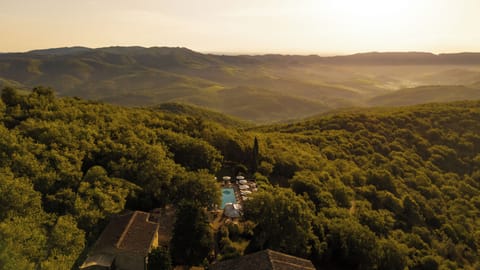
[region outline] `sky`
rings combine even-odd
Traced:
[[[18,52],[38,49],[71,46],[101,47],[112,46],[160,46],[187,47],[198,52],[225,53],[250,53],[315,54],[326,55],[378,51],[427,51],[436,53],[473,51],[480,52],[480,0],[192,0],[0,0],[0,52]]]

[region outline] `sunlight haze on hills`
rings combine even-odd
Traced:
[[[414,270],[480,270],[480,4],[480,0],[99,0],[68,1],[52,0],[0,0],[0,223],[0,270],[114,269],[123,270],[221,269]]]
[[[184,48],[160,47],[145,48],[141,47],[109,47],[97,49],[73,47],[32,51],[28,53],[0,55],[0,87],[9,86],[25,90],[40,85],[51,87],[61,96],[73,96],[128,106],[154,106],[167,102],[187,103],[208,108],[247,120],[258,122],[282,121],[301,118],[340,108],[374,106],[399,106],[433,102],[478,99],[480,95],[480,54],[470,53],[464,54],[398,53],[370,53],[336,57],[270,55],[256,56],[231,56],[203,54]]]

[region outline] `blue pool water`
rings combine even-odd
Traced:
[[[222,188],[222,202],[221,209],[223,209],[224,208],[226,203],[236,203],[235,195],[234,190],[233,188]]]

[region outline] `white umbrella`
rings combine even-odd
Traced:
[[[243,184],[247,184],[248,181],[246,180],[242,180],[244,179],[238,181],[240,182],[238,183]]]
[[[229,176],[223,176],[223,180],[231,180],[231,177]]]
[[[240,175],[238,176],[236,176],[237,181],[238,180],[242,180],[246,178],[245,177]]]
[[[224,211],[224,215],[231,218],[237,218],[241,216],[239,209],[233,204],[229,203],[231,204],[225,204]]]
[[[242,190],[247,189],[250,187],[247,185],[240,185],[239,188]]]

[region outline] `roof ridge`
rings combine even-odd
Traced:
[[[286,265],[292,266],[303,269],[308,270],[314,269],[314,268],[293,263],[279,260],[271,259],[272,264],[274,263],[272,262],[275,262]],[[273,264],[272,267],[272,269],[274,269],[276,268],[273,268]]]
[[[274,269],[273,261],[270,255],[270,252],[273,250],[267,249],[266,248],[266,252],[265,252],[267,256],[268,261],[270,265],[270,269],[274,270],[272,269]]]
[[[115,245],[116,248],[120,248],[120,246],[126,235],[137,214],[138,211],[134,211],[127,225],[123,231],[119,239]]]
[[[279,254],[279,255],[288,257],[307,262],[311,262],[310,260],[303,258],[295,256],[280,252],[269,249],[267,249],[267,251],[269,255],[269,260],[270,258],[270,252],[273,253]]]

